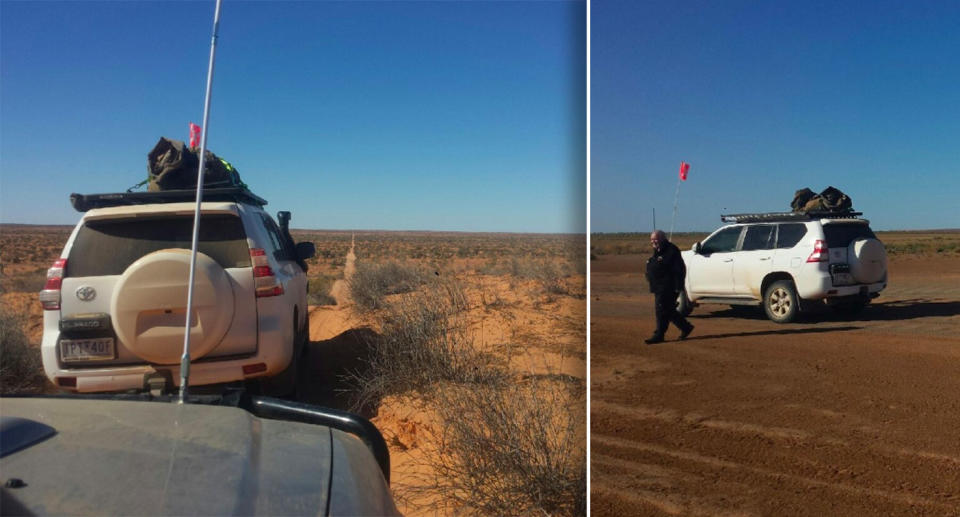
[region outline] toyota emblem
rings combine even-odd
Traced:
[[[94,288],[89,286],[82,286],[76,290],[76,297],[82,301],[92,301],[96,296],[96,292]]]

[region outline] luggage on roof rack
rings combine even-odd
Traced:
[[[855,219],[862,215],[862,212],[856,212],[849,210],[842,210],[838,211],[822,211],[788,212],[754,213],[738,214],[721,214],[721,221],[729,223],[769,222],[790,221],[804,221],[827,218],[830,219]]]
[[[162,137],[148,155],[148,191],[154,192],[187,189],[196,189],[199,164],[199,150],[188,146],[183,142]],[[230,163],[214,154],[209,149],[205,153],[203,182],[205,188],[245,187],[237,171]]]
[[[72,193],[70,196],[71,204],[77,211],[82,212],[96,208],[163,203],[186,202],[195,202],[197,193],[196,189],[181,189],[150,192],[136,192],[85,194]],[[266,205],[267,201],[242,187],[230,187],[226,188],[219,188],[203,189],[203,201],[225,201],[242,202],[262,206]]]

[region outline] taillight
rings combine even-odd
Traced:
[[[62,279],[67,263],[66,259],[61,258],[56,260],[51,268],[47,271],[47,280],[43,290],[39,294],[39,298],[44,310],[60,310],[60,299]]]
[[[284,291],[282,286],[277,281],[276,277],[270,266],[266,256],[265,250],[258,248],[250,249],[254,277],[256,297],[268,297],[282,295]]]
[[[829,259],[828,253],[828,249],[824,240],[816,240],[814,245],[814,249],[808,258],[806,262],[808,263],[817,262],[827,262]]]
[[[255,363],[242,366],[242,371],[245,376],[265,372],[267,371],[267,367],[266,363]]]
[[[77,377],[56,377],[57,385],[61,387],[73,388],[77,388]]]

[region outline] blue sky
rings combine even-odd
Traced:
[[[268,2],[224,0],[216,58],[208,148],[233,163],[252,190],[269,200],[269,210],[292,210],[295,228],[547,232],[585,232],[586,104],[586,5],[582,2]],[[201,123],[214,2],[26,2],[1,0],[0,17],[0,221],[8,223],[73,224],[80,216],[69,207],[68,194],[122,191],[146,177],[146,155],[161,135],[187,141],[189,122]]]
[[[831,185],[845,191],[876,229],[960,228],[960,7],[959,2],[793,2],[739,1],[641,2],[604,0],[591,2],[591,232],[650,231],[655,207],[658,226],[669,229],[680,161],[691,163],[688,181],[681,184],[676,231],[711,230],[720,225],[720,213],[788,210],[794,192],[806,186],[818,192]]]

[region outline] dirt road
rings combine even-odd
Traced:
[[[591,380],[591,504],[593,515],[960,515],[960,260],[955,258],[909,256],[890,259],[891,288],[853,320],[842,320],[824,311],[795,324],[777,325],[762,318],[761,313],[743,315],[724,306],[701,306],[690,317],[697,329],[686,342],[675,341],[678,331],[671,327],[665,343],[649,346],[642,343],[653,331],[652,295],[647,294],[640,271],[644,256],[602,256],[592,263]]]

